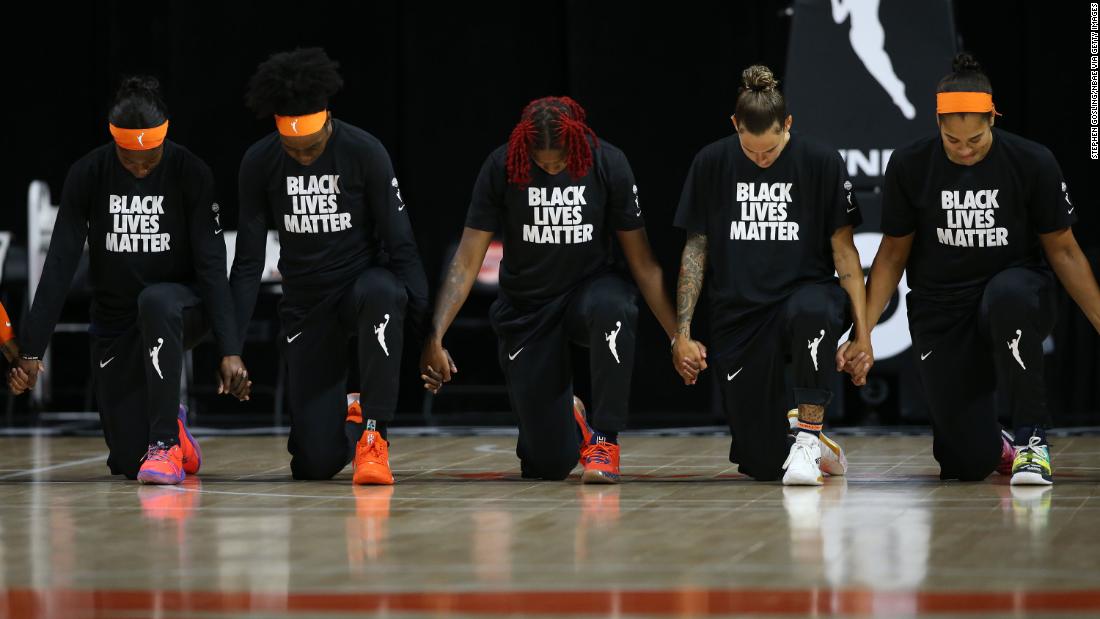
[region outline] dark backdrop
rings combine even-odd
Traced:
[[[392,154],[433,290],[448,249],[460,233],[472,184],[485,155],[505,140],[521,108],[530,98],[566,93],[584,104],[596,133],[625,150],[636,172],[650,239],[672,285],[684,236],[670,226],[682,181],[693,154],[704,145],[727,134],[740,71],[749,64],[763,61],[783,76],[790,23],[790,1],[659,3],[545,0],[541,2],[401,3],[131,2],[41,3],[9,14],[7,43],[9,128],[5,135],[9,174],[4,185],[4,226],[25,244],[25,191],[30,179],[46,179],[57,196],[69,163],[107,139],[104,115],[121,76],[146,72],[160,77],[172,115],[171,138],[191,148],[215,169],[226,225],[235,223],[236,165],[248,145],[272,129],[271,118],[256,119],[242,106],[244,85],[257,63],[273,52],[299,46],[322,45],[341,65],[347,86],[330,104],[334,114],[379,136]],[[1080,212],[1077,237],[1095,253],[1100,233],[1094,163],[1088,159],[1088,2],[989,2],[965,1],[954,7],[961,48],[974,52],[985,65],[995,86],[1001,126],[1050,146],[1061,163]],[[633,402],[639,424],[705,421],[708,387],[685,389],[670,370],[666,343],[650,313],[643,311]],[[1098,423],[1098,341],[1076,309],[1065,307],[1060,328],[1071,330],[1052,367],[1065,369],[1051,381],[1063,420]],[[499,380],[488,335],[471,336],[482,345],[453,347],[465,381],[489,383]],[[436,412],[508,408],[501,395],[440,398]],[[400,407],[405,413],[421,409],[420,393],[409,371]],[[275,380],[259,342],[252,351],[258,380]],[[463,313],[474,320],[484,313],[484,303],[474,303]],[[4,294],[18,299],[20,284],[8,278]],[[860,93],[820,92],[821,97],[860,97]],[[218,403],[210,408],[231,409],[232,403]],[[410,370],[416,354],[405,351]],[[270,410],[270,400],[252,407]]]

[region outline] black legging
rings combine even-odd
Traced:
[[[375,267],[366,270],[351,285],[336,293],[322,297],[316,305],[304,308],[293,305],[302,297],[289,293],[280,309],[283,322],[279,340],[287,366],[287,388],[291,421],[288,449],[292,455],[291,469],[294,479],[330,479],[352,459],[357,433],[346,432],[346,387],[349,361],[346,352],[348,340],[358,334],[362,417],[384,422],[392,420],[397,401],[407,295],[404,285],[389,270]],[[300,321],[289,317],[305,315]]]
[[[569,346],[573,344],[588,348],[592,375],[593,401],[589,403],[592,424],[597,430],[607,433],[618,432],[626,426],[635,348],[635,334],[638,310],[634,285],[611,273],[592,278],[569,299],[560,322],[533,339],[526,339],[520,347],[508,337],[499,337],[499,360],[505,376],[512,407],[518,415],[519,435],[517,450],[523,477],[554,480],[564,479],[577,464],[579,457],[578,430],[572,414],[573,376]]]
[[[837,283],[803,285],[775,307],[763,309],[725,337],[715,338],[710,344],[710,378],[716,384],[732,435],[730,461],[739,464],[739,472],[758,480],[767,481],[778,479],[783,473],[782,466],[789,453],[787,411],[791,403],[827,406],[833,396],[829,387],[836,373],[834,358],[839,338],[851,324],[848,296]],[[785,370],[788,360],[792,368],[791,384],[787,382]]]
[[[1045,397],[1042,344],[1054,326],[1054,296],[1053,276],[1046,269],[1008,268],[988,281],[979,299],[951,304],[931,302],[911,294],[907,297],[909,322],[920,376],[929,404],[934,430],[934,455],[941,466],[941,479],[981,480],[990,474],[998,465],[1002,448],[998,411],[1011,418],[1015,426],[1049,426],[1050,418]]]
[[[201,299],[191,287],[176,283],[161,283],[148,286],[139,294],[137,324],[118,336],[91,335],[91,364],[101,422],[109,450],[108,465],[111,472],[135,479],[142,459],[150,442],[174,443],[179,439],[177,422],[184,351],[194,347],[208,330]]]

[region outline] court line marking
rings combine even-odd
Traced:
[[[0,476],[0,480],[29,475],[37,475],[45,472],[87,464],[99,461],[106,462],[107,452],[96,456],[52,465],[23,470],[18,472]]]

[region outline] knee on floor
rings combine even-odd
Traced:
[[[522,474],[526,478],[560,481],[566,479],[579,462],[579,454],[570,457],[566,457],[549,455],[529,457],[523,460],[521,464]]]
[[[296,455],[291,460],[291,470],[293,479],[300,480],[327,480],[331,479],[342,470],[347,464],[343,458],[326,457],[322,458],[307,458]]]

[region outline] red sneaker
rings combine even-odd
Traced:
[[[584,469],[582,475],[582,483],[616,484],[620,482],[620,473],[619,460],[620,450],[618,445],[606,441],[605,437],[599,434],[593,434],[591,440],[581,448],[581,463]]]
[[[389,463],[388,450],[388,443],[376,430],[366,430],[356,445],[356,451],[353,463],[353,483],[359,485],[393,485],[394,479]]]
[[[187,408],[181,404],[178,413],[179,443],[182,453],[182,463],[183,469],[186,474],[193,475],[197,474],[201,466],[202,456],[200,447],[197,441],[191,434],[187,426]]]
[[[181,483],[186,475],[183,467],[182,456],[182,450],[179,445],[166,446],[162,441],[149,446],[137,476],[138,481],[148,484],[173,485]]]

